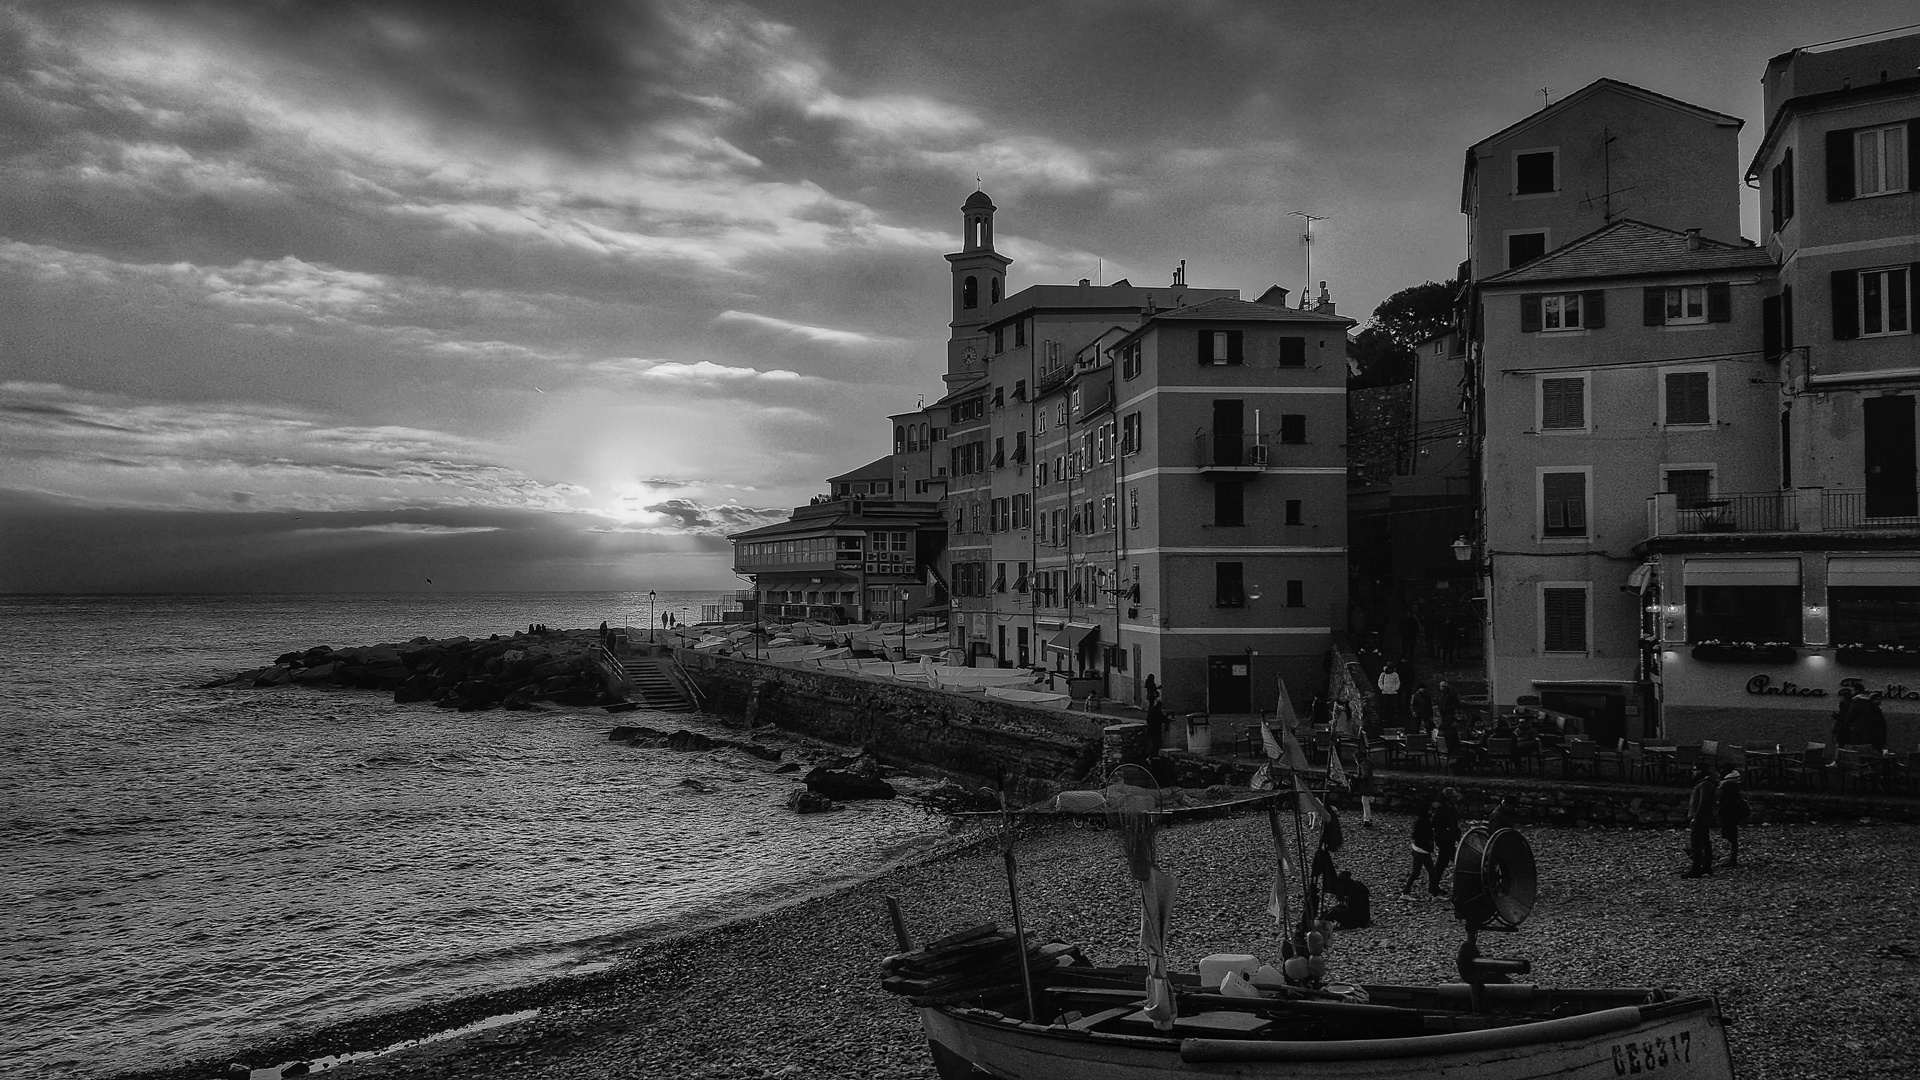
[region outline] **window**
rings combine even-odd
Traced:
[[[1568,586],[1543,586],[1541,592],[1542,620],[1541,651],[1551,653],[1585,653],[1587,649],[1587,589],[1586,585]]]
[[[1604,293],[1599,291],[1552,294],[1526,294],[1521,297],[1521,332],[1554,332],[1601,328],[1605,320]]]
[[[1286,581],[1286,607],[1305,607],[1304,592],[1304,580],[1290,579]]]
[[[1555,150],[1549,148],[1516,152],[1514,156],[1514,194],[1521,195],[1553,193],[1558,190],[1557,157]]]
[[[997,277],[990,279],[990,298],[991,302],[997,304],[1002,298],[1002,283]]]
[[[1107,495],[1100,500],[1100,515],[1099,519],[1101,531],[1109,531],[1115,528],[1117,524],[1116,513],[1117,508],[1115,496]]]
[[[1198,343],[1200,363],[1204,365],[1236,365],[1242,363],[1242,332],[1237,330],[1219,331],[1200,330]]]
[[[1854,132],[1855,166],[1855,195],[1862,196],[1908,190],[1906,125],[1901,124]]]
[[[995,576],[991,591],[1001,593],[1007,592],[1006,563],[995,563]]]
[[[1245,598],[1243,580],[1243,564],[1239,562],[1216,562],[1216,596],[1215,607],[1245,607]]]
[[[1142,416],[1138,411],[1123,416],[1122,420],[1121,451],[1124,456],[1139,453],[1142,448]]]
[[[1027,401],[1027,389],[1025,380],[1017,380],[1015,384],[1012,397],[1015,401]]]
[[[1222,480],[1214,483],[1214,526],[1245,526],[1245,485],[1244,481]]]
[[[1037,487],[1046,487],[1050,481],[1049,476],[1049,464],[1045,459],[1041,459],[1036,462],[1035,477],[1035,483]]]
[[[1282,367],[1304,367],[1306,363],[1306,341],[1305,337],[1289,336],[1280,338],[1278,364]]]
[[[1673,371],[1663,373],[1662,397],[1663,401],[1663,423],[1668,426],[1707,425],[1712,423],[1711,371],[1707,370]]]
[[[1574,430],[1583,431],[1587,428],[1585,406],[1587,379],[1586,375],[1543,377],[1539,379],[1539,406],[1538,425],[1540,430]]]
[[[895,454],[903,452],[906,448],[905,435],[905,428],[896,425],[894,436],[894,450]]]
[[[1004,393],[1005,388],[1002,386],[997,386],[993,388],[992,401],[992,407],[995,409],[1003,408],[1005,400]]]
[[[1547,231],[1526,231],[1507,234],[1507,259],[1506,268],[1510,269],[1543,256],[1547,252],[1548,236]]]
[[[992,461],[992,467],[996,469],[1005,468],[1005,437],[994,437],[994,449]]]
[[[1914,275],[1912,267],[1902,266],[1865,270],[1839,270],[1831,272],[1833,335],[1837,340],[1912,332],[1912,301],[1910,289]]]
[[[1142,361],[1141,344],[1136,342],[1122,351],[1122,373],[1124,379],[1133,379],[1140,375],[1142,368]]]
[[[1048,407],[1042,407],[1037,411],[1036,433],[1046,433],[1049,429],[1049,422],[1050,412]]]
[[[978,282],[976,277],[970,276],[964,279],[962,287],[962,305],[964,309],[974,309],[978,307]]]
[[[1307,441],[1306,436],[1306,416],[1302,414],[1282,414],[1280,421],[1280,442],[1287,444],[1303,444]]]
[[[1871,587],[1855,586],[1830,586],[1828,590],[1832,643],[1840,648],[1857,647],[1892,646],[1909,653],[1920,651],[1920,586],[1880,585]]]
[[[1648,287],[1644,289],[1643,323],[1648,326],[1720,323],[1731,321],[1730,284],[1723,282],[1669,287]]]
[[[1802,640],[1799,585],[1687,585],[1686,590],[1688,642],[1771,642],[1799,644]]]
[[[1138,529],[1140,524],[1139,489],[1133,488],[1128,490],[1128,510],[1129,528]]]
[[[1289,499],[1284,502],[1285,525],[1298,525],[1303,524],[1302,512],[1303,508],[1303,500],[1295,499]]]
[[[1541,477],[1541,495],[1543,514],[1543,537],[1587,537],[1586,486],[1587,478],[1585,472],[1542,472]]]
[[[1005,352],[1005,344],[1004,327],[994,329],[992,338],[993,354],[997,355]]]
[[[1027,320],[1023,319],[1014,325],[1014,346],[1017,348],[1026,346],[1027,340]]]
[[[1773,231],[1779,231],[1794,214],[1794,173],[1793,169],[1794,151],[1788,147],[1783,153],[1780,163],[1771,170],[1771,210]]]
[[[1676,495],[1677,508],[1681,510],[1698,510],[1711,500],[1714,474],[1711,469],[1682,468],[1664,471],[1664,489]]]

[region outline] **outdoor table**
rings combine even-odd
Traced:
[[[1385,746],[1387,761],[1390,767],[1405,757],[1407,752],[1407,744],[1405,736],[1386,736],[1382,735],[1381,740]]]
[[[1643,746],[1643,751],[1650,765],[1657,767],[1662,780],[1666,780],[1671,774],[1677,746],[1669,745],[1656,746],[1652,745]]]
[[[1760,780],[1764,780],[1768,786],[1780,786],[1782,779],[1782,765],[1786,754],[1779,749],[1769,750],[1749,748],[1744,751],[1748,771]]]

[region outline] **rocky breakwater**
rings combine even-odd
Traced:
[[[477,639],[458,637],[437,640],[421,637],[406,642],[337,649],[324,645],[281,655],[274,664],[208,683],[206,687],[268,687],[291,684],[365,689],[392,693],[396,702],[427,702],[464,712],[494,709],[527,710],[544,701],[567,706],[612,705],[624,700],[617,683],[595,658],[599,635],[592,630],[541,631]]]

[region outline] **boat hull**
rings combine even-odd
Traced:
[[[919,1011],[944,1080],[984,1075],[1009,1080],[1150,1080],[1167,1077],[1223,1077],[1364,1080],[1471,1077],[1475,1080],[1607,1080],[1645,1075],[1648,1080],[1732,1080],[1733,1073],[1722,1022],[1712,998],[1700,997],[1654,1006],[1624,1008],[1480,1031],[1396,1038],[1323,1042],[1210,1038],[1164,1038],[1095,1032],[1023,1023],[986,1010],[928,1006]]]

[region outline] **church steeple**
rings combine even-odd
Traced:
[[[945,256],[950,263],[953,282],[948,381],[985,370],[981,363],[985,355],[984,336],[977,331],[987,322],[990,309],[1004,297],[1006,270],[1012,260],[995,252],[993,245],[993,216],[996,208],[987,193],[977,190],[962,204],[962,250]]]

